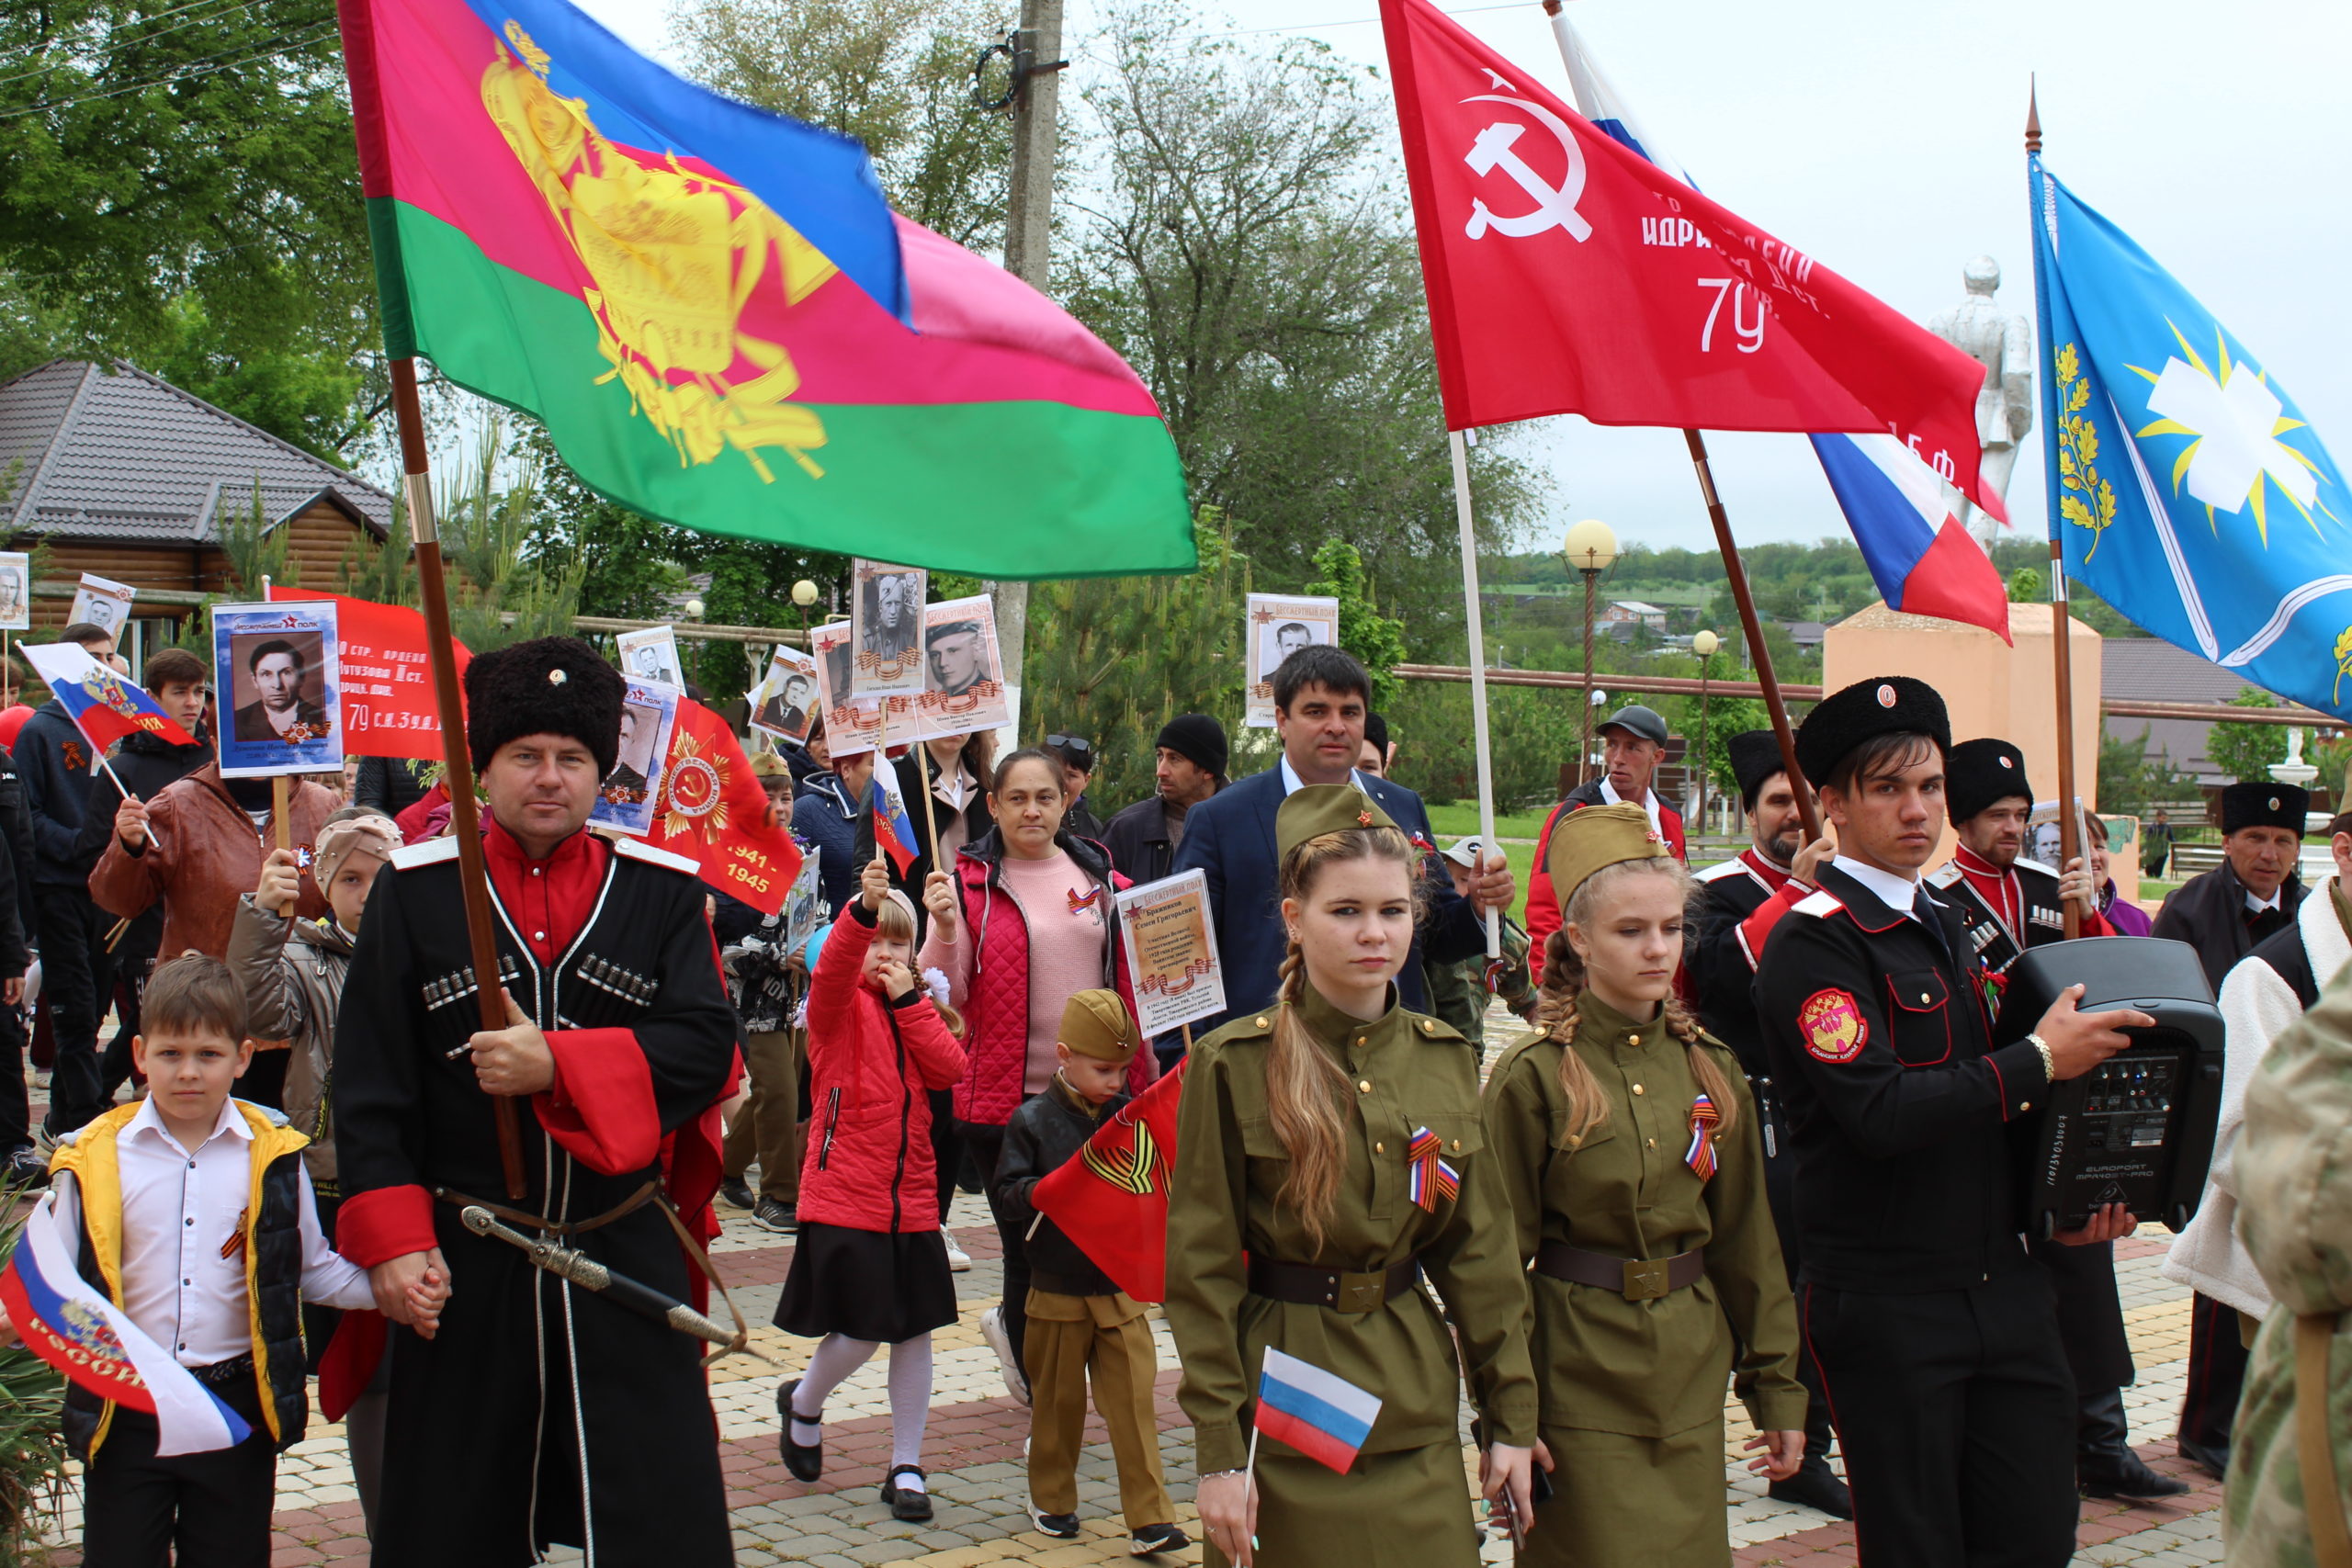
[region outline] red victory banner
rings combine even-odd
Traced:
[[[1119,1111],[1092,1135],[1079,1155],[1042,1178],[1032,1191],[1033,1205],[1053,1222],[1127,1294],[1142,1303],[1165,1300],[1167,1222],[1182,1080],[1189,1057]]]
[[[440,761],[442,755],[440,726],[429,666],[424,619],[420,611],[298,587],[273,585],[270,601],[336,603],[340,642],[339,686],[345,724],[345,749],[347,754]],[[452,647],[460,678],[470,659],[470,652],[453,637]]]
[[[705,882],[767,915],[779,912],[797,875],[803,857],[786,829],[767,827],[768,798],[741,745],[724,719],[702,705],[681,696],[648,842],[696,863]]]

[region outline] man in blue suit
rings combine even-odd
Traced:
[[[1275,821],[1282,801],[1300,784],[1355,783],[1428,851],[1424,889],[1426,908],[1410,958],[1396,978],[1405,1008],[1424,1011],[1423,953],[1445,963],[1485,952],[1484,910],[1509,907],[1516,891],[1507,861],[1497,855],[1473,882],[1469,898],[1459,895],[1436,859],[1434,837],[1421,799],[1410,789],[1353,769],[1362,753],[1370,685],[1365,671],[1351,656],[1335,648],[1310,645],[1288,657],[1272,676],[1277,730],[1284,750],[1277,767],[1238,781],[1190,808],[1170,873],[1204,870],[1228,1003],[1227,1013],[1194,1024],[1196,1037],[1236,1015],[1265,1008],[1274,1000],[1287,944],[1280,911]]]

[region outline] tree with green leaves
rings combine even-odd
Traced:
[[[297,445],[337,461],[363,448],[373,430],[367,416],[382,379],[372,265],[332,4],[318,0],[41,0],[0,8],[0,376],[55,355],[122,356]]]
[[[2211,726],[2207,747],[2208,757],[2216,769],[2235,782],[2268,781],[2270,765],[2284,761],[2289,751],[2285,728],[2277,725],[2221,722]],[[2281,705],[2277,698],[2267,692],[2247,686],[2229,705],[2240,708],[2276,708]]]
[[[1365,666],[1372,685],[1370,707],[1383,712],[1399,696],[1403,682],[1392,671],[1407,660],[1403,622],[1379,612],[1367,580],[1361,554],[1353,545],[1337,538],[1326,541],[1312,558],[1320,576],[1305,586],[1306,594],[1336,598],[1338,602],[1338,645]]]

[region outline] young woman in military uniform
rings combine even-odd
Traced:
[[[1399,1009],[1391,981],[1410,953],[1422,858],[1376,804],[1351,784],[1304,785],[1288,795],[1276,818],[1288,950],[1277,1005],[1224,1026],[1193,1050],[1182,1098],[1170,1192],[1167,1315],[1184,1372],[1178,1398],[1194,1427],[1208,1568],[1263,1561],[1279,1568],[1475,1568],[1480,1552],[1457,1436],[1462,1367],[1493,1441],[1482,1464],[1486,1492],[1527,1514],[1537,1398],[1521,1330],[1526,1288],[1480,1125],[1478,1055],[1445,1024]],[[1246,1473],[1255,1380],[1271,1346],[1377,1395],[1383,1403],[1354,1464],[1341,1476],[1277,1441],[1262,1442]],[[1433,1285],[1460,1338],[1460,1360],[1438,1304],[1418,1281]]]
[[[1765,1453],[1749,1466],[1776,1482],[1792,1474],[1804,1458],[1806,1393],[1796,1378],[1795,1312],[1766,1196],[1758,1119],[1733,1052],[1701,1031],[1673,991],[1695,884],[1635,806],[1589,807],[1562,819],[1546,858],[1564,922],[1549,938],[1533,1033],[1498,1062],[1486,1090],[1487,1155],[1512,1208],[1519,1259],[1531,1267],[1530,1348],[1542,1393],[1541,1433],[1555,1495],[1539,1507],[1521,1564],[1643,1564],[1643,1568],[1725,1568],[1731,1560],[1724,1500],[1724,1386],[1734,1372]]]

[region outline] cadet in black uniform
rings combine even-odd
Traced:
[[[1734,1050],[1754,1096],[1762,1131],[1765,1186],[1790,1283],[1796,1285],[1801,1260],[1793,1213],[1794,1152],[1790,1145],[1754,1010],[1754,960],[1743,938],[1743,926],[1779,896],[1781,908],[1814,890],[1809,880],[1833,848],[1826,838],[1802,849],[1802,816],[1772,730],[1755,730],[1734,735],[1726,744],[1752,839],[1749,849],[1695,875],[1702,889],[1688,965],[1702,1026]],[[1808,1393],[1805,1458],[1797,1474],[1769,1485],[1771,1499],[1807,1505],[1840,1519],[1853,1517],[1849,1491],[1827,1462],[1834,1427],[1814,1361],[1800,1341],[1797,1375]]]
[[[1986,972],[1998,979],[2028,948],[2064,941],[2064,903],[2075,900],[2083,937],[2116,935],[2097,912],[2088,874],[2078,856],[2063,875],[2021,854],[2035,799],[2020,750],[2007,740],[1979,738],[1953,746],[1948,770],[1947,806],[1960,842],[1953,858],[1926,878],[1939,898],[1959,912],[1968,944]],[[2121,1389],[2136,1378],[2115,1278],[2112,1244],[2074,1247],[2036,1239],[2029,1247],[2053,1277],[2060,1332],[2077,1392],[2076,1472],[2080,1488],[2092,1496],[2132,1500],[2180,1495],[2188,1484],[2150,1470],[2131,1448]]]
[[[1798,1307],[1843,1443],[1862,1568],[2059,1568],[2072,1558],[2077,1510],[2071,1460],[2075,1403],[2044,1271],[2024,1251],[2006,1126],[2039,1104],[2052,1080],[2082,1075],[2127,1043],[2120,1028],[2154,1022],[2136,1011],[2077,1014],[2071,987],[2026,1040],[1991,1050],[1981,970],[1967,954],[1960,920],[1917,881],[1942,829],[1949,723],[1942,699],[1921,681],[1892,676],[1847,687],[1818,705],[1797,735],[1798,762],[1818,791],[1841,852],[1763,942],[1756,988],[1768,1055],[1797,1154],[1797,1215],[1803,1250]],[[2119,1205],[2062,1239],[2086,1245],[2130,1234],[2131,1217]]]

